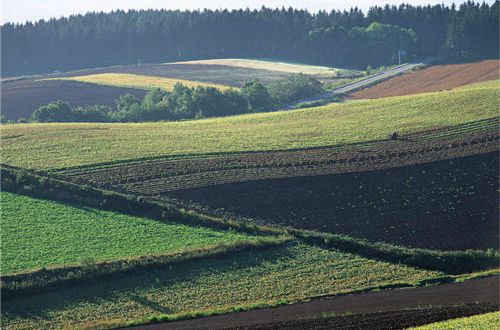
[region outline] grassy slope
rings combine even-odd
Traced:
[[[408,329],[410,330],[434,330],[457,329],[479,330],[492,329],[500,329],[500,312],[493,312],[491,313],[482,314],[469,317],[459,318],[441,322],[434,323],[418,327]]]
[[[364,101],[355,101],[300,110],[244,115],[231,117],[179,122],[124,124],[29,124],[3,125],[1,130],[3,162],[28,168],[45,169],[160,155],[195,154],[210,152],[222,152],[287,149],[336,145],[346,143],[360,142],[386,138],[389,132],[397,131],[403,134],[430,128],[454,125],[485,118],[497,117],[498,113],[497,105],[499,92],[497,84],[486,83],[482,89],[476,84],[473,89],[460,89],[442,92]]]
[[[148,90],[159,88],[171,91],[176,83],[181,83],[186,86],[191,87],[201,86],[208,87],[214,87],[223,90],[229,89],[230,87],[222,85],[184,80],[180,79],[132,74],[122,73],[104,73],[100,74],[95,74],[62,78],[50,78],[48,79],[76,81],[100,85],[120,87],[133,88]]]
[[[1,196],[2,217],[1,221],[2,235],[1,248],[2,252],[1,269],[3,274],[30,268],[77,263],[89,258],[98,261],[130,256],[177,251],[239,240],[251,240],[257,237],[228,231],[221,232],[206,228],[157,222],[153,220],[82,207],[75,207],[50,201],[34,199],[29,197],[3,192]]]
[[[150,271],[100,283],[30,297],[11,300],[3,306],[3,323],[11,329],[46,327],[50,321],[54,327],[64,323],[76,323],[107,319],[131,319],[158,313],[172,313],[237,305],[259,301],[273,301],[281,299],[290,299],[323,294],[330,294],[393,283],[414,283],[425,278],[438,277],[439,273],[415,269],[409,267],[362,258],[351,254],[323,249],[306,245],[291,243],[283,247],[253,252],[245,252],[230,258],[221,258],[183,263],[164,270]]]

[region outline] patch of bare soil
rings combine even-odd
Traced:
[[[484,60],[486,61],[460,64],[438,65],[407,73],[385,81],[371,87],[356,92],[349,96],[349,98],[356,99],[373,99],[386,97],[397,96],[440,91],[455,88],[473,83],[497,79],[500,77],[500,60]]]
[[[31,80],[20,80],[2,84],[2,114],[9,119],[28,118],[39,107],[54,101],[61,100],[66,102],[73,106],[93,105],[97,104],[115,107],[115,101],[122,94],[130,93],[137,97],[142,99],[146,91],[135,89],[106,86],[100,86],[92,84],[70,81],[45,80],[41,81]]]

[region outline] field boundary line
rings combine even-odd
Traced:
[[[86,264],[51,267],[2,275],[1,282],[2,295],[4,299],[9,299],[22,296],[29,296],[57,289],[108,278],[134,272],[167,267],[184,262],[188,262],[202,259],[222,256],[227,257],[244,251],[270,248],[283,245],[293,240],[292,236],[279,236],[275,237],[261,237],[255,241],[249,240],[211,245],[200,248],[190,249],[159,254],[144,255],[136,257],[116,259]]]
[[[446,251],[423,249],[407,248],[386,243],[374,242],[345,235],[322,233],[290,228],[270,227],[247,223],[240,221],[223,219],[219,217],[203,214],[196,210],[188,210],[181,208],[176,204],[168,204],[156,202],[140,196],[138,197],[112,191],[107,191],[88,186],[84,186],[48,177],[37,175],[25,170],[17,169],[2,165],[1,170],[2,187],[7,191],[24,194],[35,197],[55,200],[68,203],[76,203],[96,208],[109,210],[137,216],[147,217],[157,221],[182,223],[189,225],[199,225],[217,229],[231,229],[242,232],[272,236],[292,236],[307,243],[360,255],[364,257],[396,263],[401,263],[414,267],[441,271],[452,274],[468,273],[481,270],[497,268],[500,251],[492,249],[486,250]]]

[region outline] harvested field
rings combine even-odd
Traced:
[[[65,78],[103,74],[124,74],[161,77],[192,82],[199,82],[224,86],[239,87],[245,82],[257,79],[266,85],[274,80],[287,78],[291,73],[220,65],[183,64],[148,64],[144,65],[136,65],[91,69],[59,74],[55,74],[34,78],[7,79],[2,83],[2,113],[8,119],[28,118],[34,110],[40,106],[56,100],[63,100],[74,106],[78,106],[90,104],[101,104],[115,107],[115,100],[122,94],[130,93],[141,99],[146,91],[139,89],[108,86],[103,85],[121,85],[119,84],[106,84],[102,85],[88,84],[71,80],[55,80],[59,78]]]
[[[154,76],[218,84],[235,87],[240,87],[244,82],[256,79],[265,84],[267,84],[274,80],[287,78],[292,73],[277,71],[222,65],[215,65],[187,63],[185,64],[176,63],[166,64],[150,64],[140,65],[120,66],[105,68],[90,69],[72,72],[56,75],[51,75],[51,77],[67,77],[107,73],[113,73],[134,74],[148,76]]]
[[[147,92],[137,89],[105,86],[98,86],[93,84],[71,81],[45,80],[44,81],[34,80],[19,80],[2,84],[2,114],[8,119],[28,118],[38,107],[57,100],[62,100],[67,102],[72,106],[78,106],[100,104],[115,108],[115,100],[122,94],[130,93],[141,99]]]
[[[336,76],[340,69],[337,69],[329,67],[309,65],[288,63],[284,62],[262,60],[246,59],[211,59],[209,60],[203,60],[182,62],[170,63],[173,64],[188,64],[211,65],[218,65],[242,68],[246,68],[270,71],[275,71],[292,74],[296,74],[300,73],[318,76]]]
[[[94,84],[101,86],[108,86],[132,88],[147,90],[158,88],[170,91],[174,88],[175,84],[179,83],[192,88],[199,86],[206,87],[213,87],[222,90],[230,89],[227,86],[210,83],[206,83],[166,77],[139,75],[126,73],[102,73],[96,74],[75,76],[58,78],[47,78],[53,80],[75,81]]]
[[[498,310],[499,305],[498,291],[499,287],[498,276],[459,283],[454,283],[411,289],[398,289],[318,299],[303,303],[205,318],[138,327],[137,330],[175,330],[238,329],[272,329],[286,326],[301,329],[330,329],[342,325],[341,329],[388,329],[380,326],[368,327],[373,322],[393,320],[397,321],[391,329],[400,329],[411,326],[445,319],[482,313]],[[355,315],[341,316],[347,312]],[[382,323],[386,325],[391,323]]]
[[[491,80],[495,80],[500,78],[500,64],[499,60],[487,60],[479,62],[460,64],[436,65],[399,76],[380,83],[372,87],[361,90],[349,96],[353,99],[372,99],[421,93],[442,91],[474,83]]]

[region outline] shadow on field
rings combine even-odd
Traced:
[[[200,260],[196,260],[140,272],[128,273],[112,277],[103,282],[98,280],[71,288],[67,288],[34,296],[15,298],[2,301],[2,314],[7,320],[12,318],[39,319],[50,319],[53,314],[83,306],[87,306],[95,304],[102,305],[114,312],[114,303],[136,304],[147,308],[152,313],[162,313],[177,312],[169,308],[168,303],[174,304],[176,301],[169,301],[165,304],[146,298],[150,292],[159,290],[163,292],[189,290],[201,286],[213,276],[222,276],[226,273],[233,273],[230,278],[238,278],[233,274],[239,274],[265,263],[274,263],[279,259],[294,257],[293,253],[285,246],[266,250],[238,252],[229,256],[216,256]],[[198,300],[198,291],[189,292],[189,299]],[[107,312],[103,311],[104,317]]]
[[[154,311],[154,312],[167,314],[172,313],[172,310],[160,304],[156,303],[156,302],[145,297],[140,296],[135,294],[130,294],[129,297],[132,301]]]

